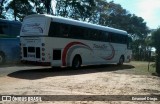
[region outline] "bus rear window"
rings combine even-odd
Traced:
[[[28,52],[32,52],[31,53],[35,52],[35,47],[28,47]]]
[[[24,20],[21,30],[21,34],[19,35],[24,36],[33,36],[42,35],[46,35],[45,32],[48,25],[47,24],[47,19],[46,18],[38,17],[33,17],[35,18],[30,18],[24,19]]]

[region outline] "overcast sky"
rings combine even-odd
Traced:
[[[138,16],[143,18],[147,24],[148,27],[152,29],[154,29],[158,28],[159,25],[160,27],[160,0],[112,0],[116,3],[120,4],[123,8],[127,10],[132,14],[136,14]],[[109,1],[113,1],[111,0],[106,0]]]

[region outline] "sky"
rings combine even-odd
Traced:
[[[147,26],[151,29],[157,29],[160,25],[160,0],[106,0],[109,1],[115,1],[113,2],[121,5],[121,6],[132,14],[135,14],[137,16],[142,17],[147,24]]]

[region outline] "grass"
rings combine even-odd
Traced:
[[[135,67],[134,69],[134,73],[137,74],[152,75],[150,74],[156,73],[155,65],[154,64],[156,63],[152,62],[149,64],[149,70],[148,67],[148,62],[138,61],[131,61],[133,62],[129,63]]]

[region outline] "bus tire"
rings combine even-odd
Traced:
[[[80,55],[76,55],[73,59],[72,64],[72,68],[75,69],[79,69],[81,67],[82,61]]]
[[[120,58],[118,63],[116,64],[119,65],[123,65],[124,61],[124,57],[123,54]]]
[[[0,64],[3,64],[5,61],[5,54],[2,52],[0,52]]]

